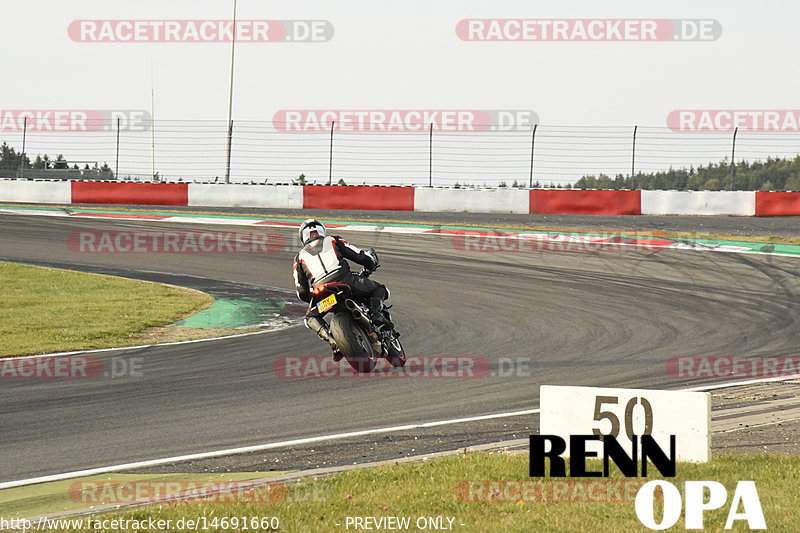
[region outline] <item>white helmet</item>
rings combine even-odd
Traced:
[[[306,219],[301,225],[299,229],[299,237],[302,244],[305,245],[315,239],[325,237],[326,235],[326,229],[322,223],[315,219]]]

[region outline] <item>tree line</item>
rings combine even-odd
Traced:
[[[538,181],[533,184],[534,188],[551,187],[581,189],[708,190],[726,190],[731,188],[735,190],[753,190],[800,191],[800,154],[793,159],[777,158],[768,157],[765,161],[742,161],[735,164],[732,169],[727,157],[719,163],[711,163],[706,166],[684,168],[648,173],[639,172],[632,176],[620,174],[613,178],[605,174],[582,176],[575,184],[559,185],[543,185]],[[68,161],[60,154],[53,158],[46,155],[37,155],[32,163],[27,154],[23,155],[5,142],[0,146],[0,169],[18,169],[22,168],[45,169],[70,169]],[[99,168],[95,165],[94,169],[113,173],[110,167],[105,163]],[[526,187],[527,183],[514,181],[511,187]],[[458,183],[455,187],[470,187],[470,185]],[[501,182],[499,187],[508,187],[507,182]],[[300,184],[305,182],[305,176],[301,175]],[[83,170],[92,170],[87,163]],[[80,169],[76,163],[71,169]],[[344,183],[341,179],[339,185]]]
[[[581,178],[571,187],[582,189],[708,190],[726,190],[731,188],[731,181],[733,190],[790,191],[800,191],[800,155],[793,159],[769,158],[765,161],[743,162],[736,163],[732,169],[727,158],[718,164],[712,163],[706,166],[675,169],[651,173],[637,172],[634,176],[619,174],[614,179],[604,174],[596,176],[590,175]]]
[[[16,151],[5,142],[0,147],[0,169],[10,169],[14,170],[22,168],[45,169],[80,169],[77,163],[70,167],[68,161],[60,154],[53,158],[47,155],[37,155],[32,163],[30,159],[26,153],[23,160],[23,154]],[[92,168],[86,163],[84,170],[98,170],[110,172],[113,178],[113,172],[106,162],[101,166]]]

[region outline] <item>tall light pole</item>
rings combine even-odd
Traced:
[[[151,158],[152,168],[151,181],[156,181],[155,168],[155,144],[154,105],[154,87],[151,86],[151,152]]]
[[[232,137],[233,132],[232,111],[232,103],[234,76],[234,56],[236,37],[237,32],[236,27],[236,0],[233,1],[233,27],[231,53],[230,68],[229,95],[227,123],[228,127],[227,152],[226,159],[226,168],[225,183],[230,183],[230,169]]]

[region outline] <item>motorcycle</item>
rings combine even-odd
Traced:
[[[370,318],[370,309],[367,303],[354,299],[349,285],[338,282],[328,282],[313,290],[309,310],[315,308],[321,318],[328,314],[333,315],[328,326],[330,333],[334,339],[338,350],[357,373],[371,373],[379,358],[384,358],[394,367],[403,367],[406,362],[406,355],[399,339],[400,333],[395,329],[388,330],[382,325],[376,325]],[[373,272],[363,268],[357,275],[367,277]],[[383,310],[384,316],[389,320],[388,311]]]

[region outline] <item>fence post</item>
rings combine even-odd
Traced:
[[[333,151],[334,129],[335,121],[332,121],[331,125],[330,136],[329,160],[329,178],[328,185],[332,185],[332,171]]]
[[[532,132],[531,145],[530,167],[529,184],[529,188],[532,188],[533,181],[534,167],[534,153],[535,137],[538,125],[539,124],[535,124]]]
[[[234,71],[235,49],[235,45],[237,37],[236,15],[237,11],[237,4],[235,0],[233,2],[233,22],[232,27],[233,29],[231,41],[230,72],[229,87],[228,110],[227,116],[229,129],[228,131],[226,169],[225,184],[230,183],[230,162],[233,128],[232,109],[232,105],[234,82]]]
[[[233,128],[234,122],[231,118],[228,125],[227,145],[226,162],[226,166],[225,183],[228,184],[230,183],[231,157],[232,144]]]
[[[151,179],[148,181],[154,182],[156,181],[155,172],[155,124],[154,101],[154,89],[151,88],[151,154],[152,170]]]
[[[117,121],[116,144],[115,170],[114,176],[115,180],[119,180],[119,150],[120,128],[120,117]]]
[[[433,123],[430,123],[429,134],[429,187],[432,187],[432,141],[433,127]]]
[[[733,191],[733,183],[735,172],[735,152],[736,138],[738,130],[738,127],[735,127],[733,135],[732,146],[731,162],[730,181],[730,190]]]
[[[636,142],[636,138],[638,127],[638,125],[635,125],[633,133],[632,155],[631,172],[631,178],[632,188],[635,188],[635,160]]]
[[[27,116],[24,117],[23,132],[23,137],[22,150],[20,168],[21,177],[25,178],[24,177],[24,168],[25,160],[26,144],[27,122]]]

